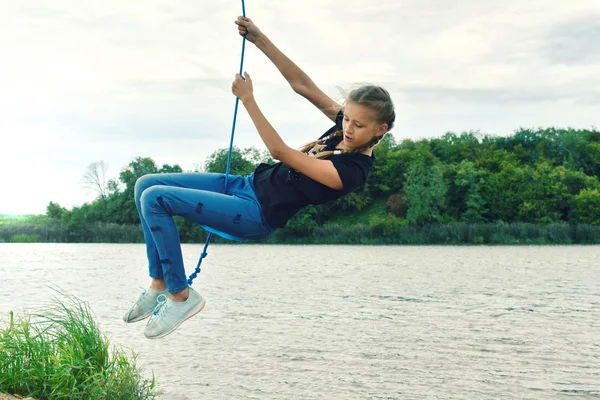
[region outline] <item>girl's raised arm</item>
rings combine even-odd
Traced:
[[[314,83],[310,77],[272,43],[267,36],[263,34],[249,18],[239,16],[236,22],[240,35],[245,35],[247,40],[255,44],[275,65],[279,70],[295,92],[301,95],[313,104],[333,121],[335,121],[337,115],[343,107],[328,96]]]

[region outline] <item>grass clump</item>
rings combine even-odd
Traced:
[[[133,399],[154,399],[159,395],[155,391],[155,381],[144,379],[135,363],[135,354],[130,358],[121,350],[111,346],[107,338],[101,333],[87,304],[69,296],[66,303],[55,298],[54,304],[43,313],[16,316],[11,311],[8,326],[0,330],[0,392],[8,393],[20,396],[29,396],[39,400],[52,399],[69,399],[73,400],[94,399],[128,400]]]

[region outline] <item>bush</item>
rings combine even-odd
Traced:
[[[42,313],[17,317],[11,312],[8,327],[0,331],[0,392],[11,393],[17,395],[34,397],[39,400],[54,399],[90,400],[95,399],[127,400],[134,399],[155,399],[158,394],[154,392],[155,382],[143,379],[135,364],[135,353],[132,361],[119,349],[111,348],[107,339],[99,330],[91,312],[87,305],[73,298],[69,298],[70,304],[66,305],[58,300],[54,306]]]
[[[406,218],[409,206],[407,196],[403,192],[399,194],[392,194],[388,199],[386,203],[386,213],[402,219]]]

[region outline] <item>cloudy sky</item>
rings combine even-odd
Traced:
[[[235,99],[229,90],[238,67],[242,41],[233,22],[241,12],[240,0],[155,0],[135,1],[26,0],[14,1],[0,0],[0,138],[1,214],[43,213],[50,200],[68,208],[93,200],[95,194],[82,189],[81,178],[88,164],[101,160],[108,164],[108,178],[115,177],[135,156],[151,157],[158,163],[179,164],[185,171],[203,163],[209,153],[228,146]],[[512,0],[494,1],[468,0],[246,0],[247,15],[328,94],[339,99],[339,89],[364,81],[388,87],[397,106],[397,125],[393,133],[397,139],[441,136],[446,132],[477,131],[506,136],[520,127],[565,127],[590,128],[600,123],[600,0]],[[289,145],[297,146],[323,133],[331,124],[318,110],[292,92],[272,64],[252,45],[247,47],[245,68],[253,77],[258,104]],[[244,109],[240,109],[235,144],[241,147],[263,146]]]

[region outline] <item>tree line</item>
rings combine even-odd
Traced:
[[[319,206],[310,206],[300,212],[269,241],[274,242],[311,242],[319,238],[320,242],[381,243],[436,243],[440,242],[467,243],[539,242],[556,243],[600,242],[600,131],[594,129],[520,129],[510,136],[485,135],[476,132],[448,133],[438,138],[398,141],[389,133],[375,149],[376,163],[367,183],[362,189],[334,202]],[[31,223],[30,229],[16,234],[29,235],[34,226],[46,225],[46,236],[42,241],[71,241],[98,241],[98,232],[111,236],[110,241],[140,241],[139,217],[134,202],[134,186],[138,178],[149,173],[182,172],[180,165],[158,165],[149,157],[137,157],[121,170],[118,178],[104,181],[104,163],[92,163],[83,177],[86,185],[95,189],[98,195],[94,201],[68,210],[53,201],[48,205],[46,215]],[[267,153],[254,148],[233,148],[231,174],[247,175],[261,162],[273,162]],[[221,149],[212,153],[196,171],[225,172],[228,149]],[[195,242],[206,238],[206,233],[192,223],[176,218],[182,242]],[[0,231],[0,240],[9,241],[8,234],[6,224]]]

